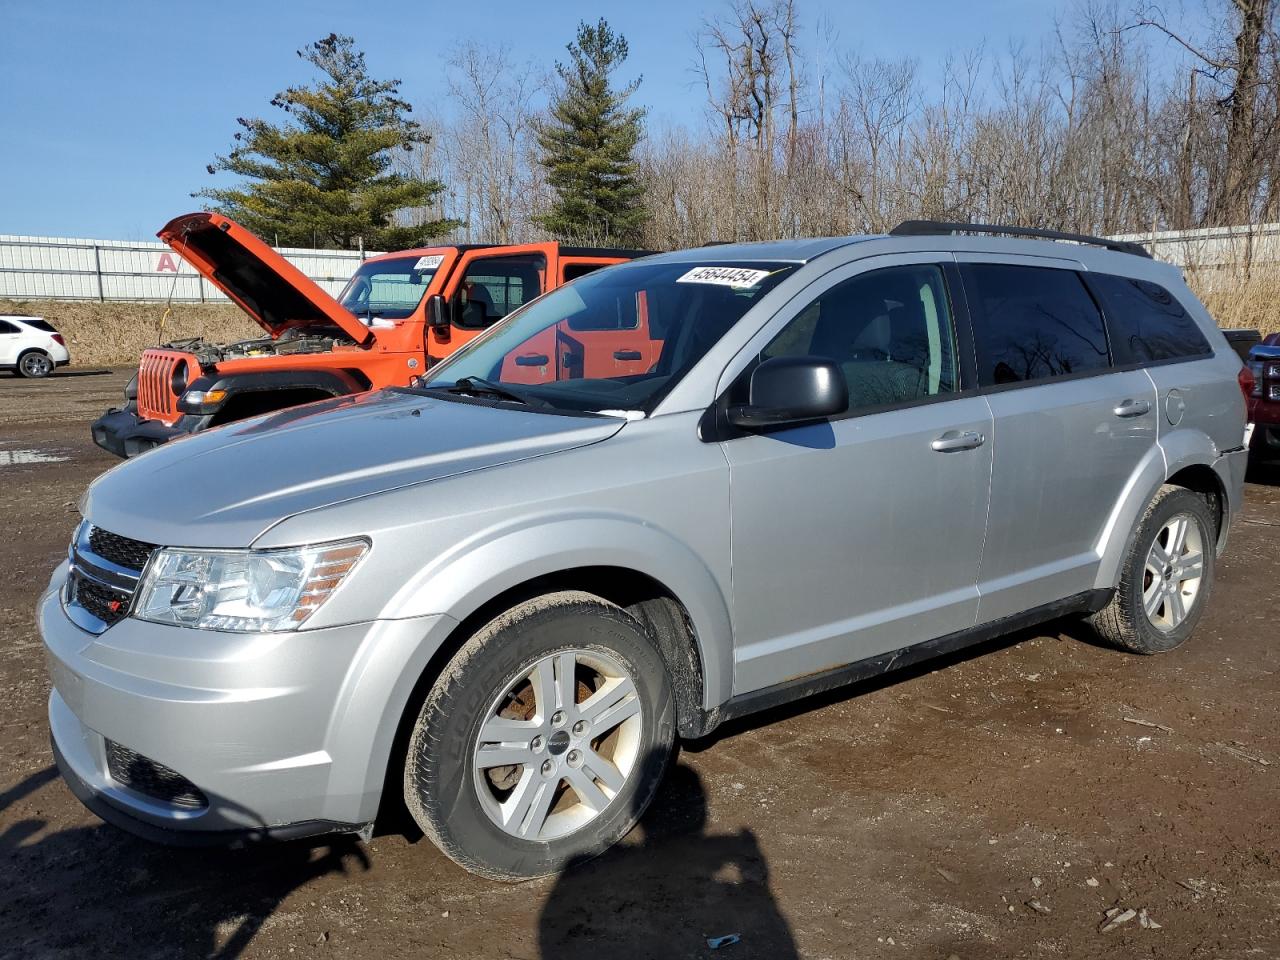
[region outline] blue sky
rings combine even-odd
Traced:
[[[702,98],[692,81],[692,40],[703,17],[726,9],[723,1],[654,0],[597,4],[495,0],[471,4],[383,1],[368,4],[314,0],[304,3],[232,0],[198,5],[144,0],[0,0],[0,233],[148,240],[171,217],[201,205],[188,194],[215,182],[204,165],[230,145],[237,116],[278,114],[267,102],[275,92],[314,75],[293,51],[333,30],[355,36],[376,76],[400,77],[407,99],[447,114],[445,67],[450,51],[469,39],[509,46],[514,60],[550,62],[561,58],[579,20],[605,16],[630,42],[631,56],[623,76],[644,75],[637,97],[657,123],[701,123]],[[1020,41],[1034,51],[1049,36],[1055,17],[1070,12],[1072,0],[876,0],[799,0],[807,49],[814,53],[816,26],[828,23],[827,45],[879,58],[915,57],[928,78],[947,54],[985,45],[994,53]]]

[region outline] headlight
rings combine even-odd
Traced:
[[[368,550],[367,542],[358,540],[296,548],[256,551],[193,550],[167,547],[155,553],[148,564],[131,615],[147,621],[228,632],[265,632],[295,630],[328,599]]]
[[[191,389],[181,395],[178,405],[180,410],[189,413],[211,413],[226,399],[228,393],[225,389],[209,390],[208,391]]]
[[[1274,363],[1267,366],[1266,371],[1266,377],[1274,379],[1280,379],[1280,363]]]

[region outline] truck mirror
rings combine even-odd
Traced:
[[[450,323],[447,313],[444,297],[438,293],[428,298],[426,307],[428,324],[438,333],[448,333]]]

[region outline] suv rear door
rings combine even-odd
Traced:
[[[977,582],[988,503],[991,456],[989,409],[975,390],[962,390],[964,321],[955,324],[957,276],[947,254],[867,259],[834,271],[795,298],[781,313],[788,319],[754,341],[752,361],[729,389],[729,402],[744,402],[746,381],[756,360],[787,356],[819,355],[840,362],[850,386],[850,407],[845,415],[825,422],[734,437],[721,444],[730,466],[735,640],[735,692],[741,693],[859,661],[972,627],[978,608]]]
[[[978,380],[993,413],[994,429],[991,506],[981,568],[979,622],[989,622],[1088,591],[1094,586],[1103,534],[1144,460],[1160,454],[1156,445],[1156,392],[1145,371],[1113,369],[1106,327],[1074,261],[1027,257],[957,254],[973,320]]]

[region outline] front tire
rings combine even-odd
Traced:
[[[1107,606],[1090,619],[1095,631],[1104,639],[1125,650],[1145,655],[1166,652],[1182,644],[1193,632],[1209,599],[1215,571],[1216,524],[1205,498],[1183,487],[1165,485],[1157,492],[1140,521],[1124,563],[1116,592]]]
[[[16,371],[22,377],[35,379],[47,377],[53,372],[54,364],[49,355],[37,350],[32,350],[22,355],[19,360]]]
[[[403,782],[406,805],[421,829],[445,854],[469,871],[493,879],[515,881],[553,874],[572,861],[599,855],[629,831],[652,800],[670,756],[674,738],[674,706],[663,661],[640,624],[621,609],[587,593],[563,592],[529,600],[495,619],[468,640],[441,673],[426,698],[410,738]]]

